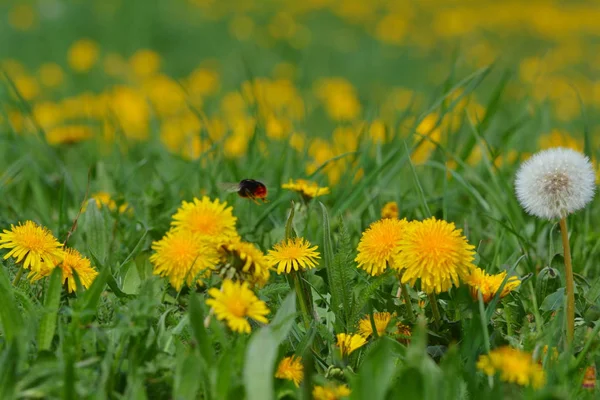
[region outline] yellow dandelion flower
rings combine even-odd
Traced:
[[[77,72],[85,72],[91,69],[97,61],[99,56],[99,48],[96,42],[86,38],[79,40],[72,44],[68,51],[68,63],[73,70]]]
[[[453,286],[459,286],[459,278],[466,279],[475,267],[472,263],[474,256],[474,246],[470,245],[462,234],[460,229],[456,229],[454,224],[431,218],[421,222],[417,221],[411,222],[402,236],[398,245],[399,253],[395,258],[393,267],[399,270],[404,270],[402,277],[402,283],[409,282],[412,287],[419,278],[421,282],[421,289],[426,293],[438,293],[447,291]]]
[[[224,244],[221,248],[222,254],[226,261],[224,267],[222,267],[220,273],[226,277],[230,278],[234,277],[243,281],[247,281],[252,284],[261,287],[267,283],[270,277],[270,268],[268,260],[262,251],[253,244],[248,242],[244,242],[238,239]]]
[[[316,197],[328,194],[330,193],[330,189],[327,187],[320,187],[317,183],[302,179],[298,179],[296,180],[291,180],[287,183],[282,185],[283,189],[291,190],[300,193],[304,199],[309,200]]]
[[[381,336],[385,334],[388,325],[393,315],[388,312],[377,312],[373,314],[373,318],[378,336]],[[365,338],[367,338],[373,334],[372,326],[370,316],[366,315],[359,323],[359,333]]]
[[[399,215],[399,209],[397,203],[392,201],[393,202],[389,202],[384,205],[381,211],[381,215],[382,219],[388,218],[391,219],[398,219]]]
[[[303,367],[301,358],[296,356],[290,356],[282,359],[278,366],[275,376],[276,378],[289,380],[294,382],[295,386],[299,388],[299,385],[303,379],[304,375]]]
[[[516,383],[522,386],[531,386],[535,388],[541,388],[545,383],[545,373],[540,364],[534,362],[530,354],[508,346],[506,346],[493,350],[487,355],[481,355],[477,363],[477,367],[487,375],[492,376],[499,372],[500,379],[506,382]]]
[[[56,266],[62,269],[62,282],[68,284],[68,289],[69,293],[76,291],[77,286],[73,271],[76,273],[82,286],[87,289],[92,284],[98,273],[91,265],[90,261],[87,257],[83,257],[76,249],[68,248],[64,250],[62,262]],[[31,280],[33,282],[50,275],[55,267],[44,262],[38,272],[33,271],[32,270],[28,276]]]
[[[150,260],[154,267],[154,274],[162,276],[167,276],[171,285],[179,292],[184,283],[191,287],[194,283],[202,284],[201,278],[205,278],[211,273],[211,269],[215,267],[219,262],[219,255],[216,248],[203,240],[200,236],[192,234],[186,231],[169,231],[161,240],[153,242],[152,249],[156,252],[150,256]]]
[[[407,325],[402,323],[398,323],[397,326],[397,332],[398,338],[397,340],[401,343],[407,345],[409,344],[411,340],[412,332],[411,327]]]
[[[349,334],[341,333],[336,336],[337,340],[337,345],[339,348],[342,356],[350,355],[352,352],[366,344],[366,339],[359,334],[355,334],[351,335]]]
[[[11,250],[4,257],[5,260],[11,257],[15,258],[17,263],[23,262],[23,268],[32,270],[36,272],[41,269],[42,261],[54,266],[63,258],[62,245],[52,234],[47,228],[42,227],[31,221],[27,221],[17,226],[11,225],[11,230],[5,230],[0,235],[0,248],[6,248]]]
[[[177,230],[184,230],[204,236],[212,241],[221,243],[238,237],[235,225],[237,218],[232,215],[232,207],[228,207],[226,202],[221,203],[218,199],[211,201],[207,196],[203,196],[201,200],[194,198],[192,202],[183,201],[181,206],[173,216],[172,226]]]
[[[312,395],[314,400],[339,400],[348,396],[350,396],[351,392],[347,385],[341,384],[343,385],[331,385],[326,387],[322,386],[314,386]]]
[[[293,238],[275,245],[273,249],[269,251],[267,257],[268,263],[272,266],[277,265],[277,273],[281,274],[282,272],[289,273],[293,270],[295,271],[315,268],[317,261],[320,257],[317,251],[317,246],[310,247],[311,245],[308,241],[303,238]]]
[[[85,203],[83,210],[84,213],[87,208],[87,204],[92,200],[94,201],[98,209],[100,209],[104,206],[108,207],[109,211],[114,211],[116,208],[116,203],[108,192],[101,191],[95,193],[91,195],[89,200]],[[124,203],[118,209],[119,213],[123,213],[131,209],[128,203]]]
[[[474,300],[478,300],[478,292],[481,292],[484,302],[487,303],[491,301],[495,296],[506,277],[507,273],[504,271],[498,274],[490,275],[480,268],[475,268],[465,280],[465,281],[470,287],[471,294]],[[507,281],[500,295],[501,299],[517,288],[520,284],[520,280],[515,276],[511,276]]]
[[[58,126],[51,129],[46,132],[46,139],[49,144],[53,145],[68,144],[72,144],[91,139],[93,137],[94,133],[93,129],[89,126],[83,125],[68,125],[66,126]]]
[[[256,296],[249,288],[247,282],[234,282],[226,278],[223,283],[221,290],[214,288],[210,289],[208,293],[212,298],[206,300],[206,304],[213,308],[216,317],[220,320],[225,320],[232,331],[242,333],[251,333],[251,328],[247,317],[261,323],[269,323],[265,316],[270,312],[265,303],[256,297]]]
[[[371,224],[367,230],[363,233],[358,246],[358,254],[355,260],[358,264],[358,267],[363,269],[373,276],[381,274],[386,270],[387,266],[393,264],[393,258],[398,254],[398,245],[408,224],[407,220],[388,219],[386,218]]]

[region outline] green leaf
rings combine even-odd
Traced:
[[[57,319],[62,288],[62,268],[54,268],[54,269],[49,279],[44,301],[44,309],[37,336],[38,349],[41,351],[50,349],[56,329]]]
[[[340,238],[339,245],[332,262],[331,266],[328,270],[328,277],[330,274],[332,285],[329,289],[331,294],[331,308],[336,317],[335,321],[336,331],[339,332],[345,331],[352,314],[352,287],[354,267],[352,253],[353,252],[350,241],[350,237],[343,223],[340,218]]]
[[[273,385],[274,365],[277,355],[278,346],[287,336],[293,324],[296,311],[295,302],[295,295],[291,292],[284,301],[270,325],[262,328],[252,336],[247,347],[245,361],[243,376],[246,391],[247,399],[252,400],[274,400]]]
[[[202,306],[200,302],[199,296],[195,294],[190,294],[189,315],[189,319],[191,327],[201,355],[207,365],[212,365],[215,357],[214,351],[212,345],[212,341],[208,334],[204,325],[204,315]]]
[[[184,400],[197,398],[197,394],[200,387],[202,372],[202,366],[203,362],[199,359],[197,355],[193,353],[189,354],[185,354],[184,349],[178,347],[178,354],[181,354],[178,358],[174,376],[173,391],[173,400]]]
[[[0,305],[0,319],[2,323],[2,327],[6,340],[10,342],[13,339],[19,337],[23,327],[23,320],[20,313],[13,294],[13,288],[9,281],[5,268],[1,268],[0,277]]]
[[[123,281],[123,292],[127,294],[133,295],[134,294],[138,294],[141,282],[141,279],[139,275],[138,269],[134,263],[131,263],[128,268]]]
[[[557,310],[563,306],[565,297],[565,289],[560,287],[557,291],[547,296],[543,301],[540,307],[541,311],[553,311]]]
[[[94,199],[90,199],[85,212],[82,217],[82,223],[88,247],[95,255],[100,264],[104,264],[107,259],[109,246],[110,230],[108,224],[109,216],[104,207],[100,209],[97,207]]]
[[[110,272],[106,269],[102,269],[99,274],[94,280],[92,284],[84,294],[83,301],[82,300],[83,307],[83,311],[91,312],[95,315],[97,308],[98,303],[100,299],[101,295],[105,288],[107,279]]]
[[[397,357],[394,353],[394,344],[392,340],[384,336],[374,344],[369,353],[361,365],[360,372],[352,385],[352,390],[351,399],[384,400],[389,389],[393,381],[392,379],[396,373],[396,363]]]

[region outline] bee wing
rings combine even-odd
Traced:
[[[240,187],[239,183],[222,182],[217,184],[220,190],[231,193],[240,191]]]

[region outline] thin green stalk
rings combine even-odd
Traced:
[[[19,268],[19,269],[12,283],[13,287],[16,287],[20,281],[24,272],[24,268]]]
[[[566,308],[567,328],[567,333],[566,337],[568,346],[572,343],[574,336],[575,309],[574,288],[573,272],[570,248],[569,244],[568,231],[566,217],[563,217],[560,222],[562,241],[564,252],[565,270],[566,286],[567,304]]]
[[[403,285],[401,282],[401,293],[403,297],[405,305],[407,309],[408,317],[409,320],[413,325],[416,321],[416,317],[413,309],[412,306],[410,294],[408,290],[408,285],[404,283]]]
[[[309,308],[307,303],[307,299],[305,295],[304,291],[302,287],[302,282],[300,281],[301,277],[299,276],[297,272],[292,272],[291,277],[293,281],[294,289],[296,293],[300,307],[305,327],[308,330],[311,324],[311,317]]]
[[[507,329],[507,336],[511,337],[513,334],[511,322],[511,314],[510,307],[506,304],[504,307],[505,321],[506,319]]]
[[[437,303],[437,299],[434,293],[432,293],[428,295],[430,302],[434,319],[435,326],[438,331],[441,326],[441,318],[439,310]]]

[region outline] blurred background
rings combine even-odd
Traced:
[[[253,145],[265,153],[274,141],[289,143],[302,156],[305,174],[311,174],[331,158],[357,150],[361,143],[383,144],[395,138],[416,135],[429,138],[412,153],[416,163],[425,161],[440,142],[474,164],[481,158],[477,146],[469,146],[453,133],[477,129],[489,144],[492,157],[500,163],[543,147],[565,145],[583,150],[585,143],[600,136],[597,120],[600,97],[600,4],[596,1],[503,1],[289,0],[267,1],[245,0],[28,0],[14,1],[5,0],[0,3],[0,131],[19,134],[38,133],[54,146],[90,141],[126,146],[154,139],[175,154],[191,161],[210,151],[229,160],[244,158]],[[333,162],[326,169],[326,183],[336,184],[349,167]],[[493,148],[514,149],[513,153],[496,154]]]

